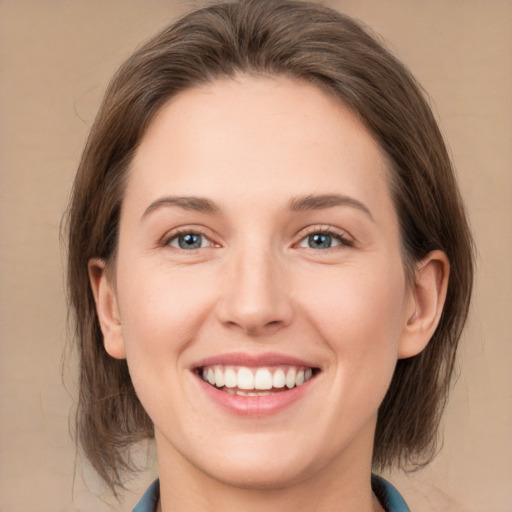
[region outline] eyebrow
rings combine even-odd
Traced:
[[[185,196],[181,197],[177,196],[169,196],[160,198],[154,201],[147,207],[142,216],[141,221],[153,212],[165,207],[178,207],[185,210],[207,213],[219,213],[219,208],[209,199],[198,197],[191,197]]]
[[[333,194],[324,194],[320,195],[308,195],[293,198],[289,204],[289,210],[297,212],[304,211],[325,209],[337,206],[349,206],[357,209],[367,214],[371,220],[374,220],[369,208],[361,202],[348,196]],[[185,210],[194,211],[205,213],[219,213],[220,209],[210,200],[205,198],[189,196],[167,196],[154,201],[147,207],[142,216],[141,221],[153,212],[165,207],[178,207]]]
[[[290,201],[289,208],[292,211],[301,211],[325,209],[337,206],[347,206],[355,208],[367,214],[373,222],[374,219],[368,207],[361,202],[351,197],[337,194],[323,194],[321,195],[308,195],[294,198]]]

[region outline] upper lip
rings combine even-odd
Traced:
[[[231,352],[208,357],[197,362],[191,367],[194,369],[217,365],[228,365],[235,366],[256,367],[275,366],[279,365],[288,366],[296,366],[314,368],[319,367],[311,362],[303,359],[288,355],[270,352],[259,354],[252,354],[237,352]]]

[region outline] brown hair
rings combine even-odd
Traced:
[[[153,436],[153,425],[135,394],[125,361],[111,358],[104,349],[87,270],[88,259],[98,256],[111,265],[115,258],[120,215],[126,171],[146,129],[162,105],[179,91],[239,73],[281,75],[311,82],[344,102],[357,114],[388,156],[391,192],[400,222],[405,266],[409,276],[415,264],[435,248],[445,252],[451,264],[448,293],[440,323],[427,348],[417,356],[398,361],[389,391],[380,407],[374,447],[374,467],[382,468],[396,464],[408,468],[426,463],[434,456],[439,422],[449,388],[458,341],[467,316],[473,280],[473,250],[471,236],[445,144],[421,89],[406,68],[357,22],[327,7],[285,0],[250,0],[218,4],[190,13],[150,40],[121,66],[109,86],[89,136],[77,174],[70,203],[68,223],[69,239],[68,281],[70,305],[75,321],[76,339],[80,357],[80,391],[77,418],[78,439],[93,466],[112,489],[122,485],[122,473],[132,468],[128,449],[133,442]]]

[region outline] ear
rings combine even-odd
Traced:
[[[104,346],[107,353],[113,357],[119,359],[124,359],[126,356],[117,299],[117,294],[106,269],[106,265],[105,261],[97,258],[94,258],[88,261],[88,267],[89,277],[95,301],[96,309],[104,341]]]
[[[398,358],[402,359],[414,356],[421,352],[429,342],[437,327],[445,302],[450,268],[448,258],[444,252],[437,250],[429,253],[418,265],[416,269],[414,282],[410,284],[405,323],[399,345]]]

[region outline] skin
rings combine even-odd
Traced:
[[[131,165],[121,215],[118,257],[113,275],[106,273],[104,261],[91,260],[89,269],[107,352],[115,358],[126,358],[140,400],[154,422],[161,484],[161,511],[281,510],[364,511],[381,510],[370,488],[371,458],[377,411],[389,385],[398,358],[414,356],[424,348],[438,323],[446,291],[448,263],[443,253],[435,251],[419,264],[414,283],[407,283],[402,262],[398,219],[388,189],[385,159],[378,145],[353,113],[312,85],[280,77],[244,77],[222,80],[180,93],[163,107],[146,133]],[[303,396],[283,410],[267,416],[240,416],[218,406],[201,389],[191,367],[203,358],[235,351],[256,355],[271,351],[303,359],[321,369]],[[299,197],[336,194],[351,200],[297,211],[289,205]],[[199,211],[161,200],[173,196],[207,198],[214,206],[213,211]],[[203,235],[203,247],[192,250],[180,249],[175,230]],[[329,248],[310,247],[309,234],[328,233],[333,245]]]

